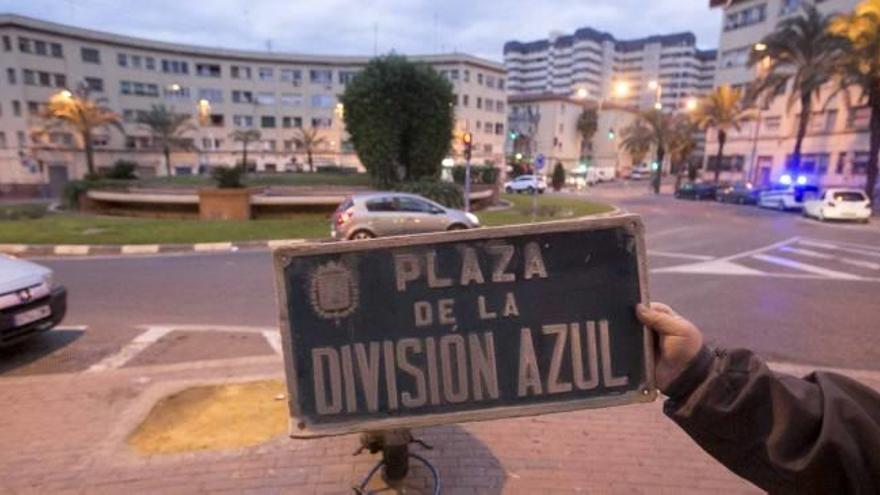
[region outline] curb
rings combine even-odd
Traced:
[[[0,244],[0,253],[16,256],[29,257],[57,256],[62,257],[117,256],[138,256],[164,254],[174,254],[194,252],[208,253],[213,252],[235,252],[243,249],[274,248],[284,245],[306,243],[307,239],[279,239],[277,240],[180,244],[143,244],[121,245],[39,245],[17,244]]]

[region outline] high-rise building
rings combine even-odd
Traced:
[[[690,32],[653,36],[630,40],[618,40],[610,34],[590,28],[580,28],[572,34],[551,33],[548,38],[529,42],[511,41],[504,44],[504,57],[508,78],[508,88],[511,94],[535,94],[584,95],[593,100],[606,100],[614,94],[615,86],[627,85],[629,90],[623,104],[644,109],[656,106],[658,102],[667,110],[684,109],[689,99],[703,96],[713,85],[716,51],[697,49],[695,36]]]
[[[262,140],[251,145],[248,162],[259,171],[286,171],[306,160],[293,139],[295,127],[314,127],[327,143],[316,155],[317,164],[359,165],[342,123],[343,109],[337,100],[349,81],[371,58],[362,56],[326,56],[220,49],[154,41],[67,26],[15,15],[0,15],[0,187],[5,191],[31,192],[48,185],[56,192],[62,183],[86,173],[81,139],[72,129],[56,128],[43,132],[46,122],[38,116],[46,101],[53,95],[82,84],[122,117],[125,135],[113,129],[100,130],[92,137],[97,168],[105,169],[121,158],[137,162],[141,176],[165,174],[162,154],[153,144],[147,131],[136,123],[138,115],[161,103],[190,116],[197,128],[187,135],[189,151],[174,152],[174,174],[193,174],[216,166],[231,165],[240,160],[241,145],[229,136],[236,129],[260,129]],[[494,62],[459,53],[409,57],[431,65],[452,83],[455,94],[456,132],[472,131],[474,163],[502,163],[506,130],[506,99],[504,67]],[[461,160],[460,140],[453,140],[453,157]]]
[[[805,180],[818,185],[837,185],[860,186],[864,184],[869,153],[867,128],[870,112],[863,102],[849,107],[841,97],[828,102],[821,101],[813,107],[803,145],[801,165],[797,173],[803,175]],[[788,88],[769,105],[759,109],[755,120],[746,124],[741,130],[728,135],[722,169],[725,176],[731,179],[743,178],[763,184],[773,183],[793,174],[790,158],[794,147],[800,107],[797,101],[791,108],[787,105],[792,90],[790,83]],[[719,55],[715,83],[744,88],[758,77],[762,65],[748,66],[749,55],[759,41],[774,30],[779,21],[800,14],[802,3],[813,0],[710,0],[709,7],[720,9],[723,19],[718,51]],[[843,13],[853,9],[859,0],[815,0],[815,4],[822,13]],[[714,171],[718,142],[715,132],[708,132],[706,146],[707,168]],[[822,91],[823,98],[834,92],[830,85]]]

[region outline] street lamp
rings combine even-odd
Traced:
[[[686,103],[685,107],[688,112],[692,112],[697,109],[698,104],[697,100],[695,98],[691,97],[686,102]]]
[[[630,88],[630,84],[626,81],[618,81],[613,84],[612,96],[619,98],[624,98],[629,95]]]
[[[754,44],[753,47],[756,52],[763,52],[767,50],[767,45],[764,43],[761,42]]]

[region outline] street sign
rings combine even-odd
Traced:
[[[537,154],[535,162],[535,166],[536,170],[541,170],[544,168],[545,164],[545,156],[542,154]]]
[[[634,316],[635,304],[647,301],[643,228],[638,215],[621,216],[359,241],[281,247],[274,252],[292,436],[310,437],[529,415],[649,401],[655,398],[651,335]]]

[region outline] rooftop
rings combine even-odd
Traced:
[[[575,30],[574,34],[558,36],[554,38],[524,42],[513,40],[504,44],[504,53],[512,52],[527,53],[546,50],[551,46],[558,48],[570,47],[578,40],[591,40],[597,43],[612,42],[617,52],[628,52],[641,50],[647,44],[660,44],[664,46],[696,46],[696,36],[690,32],[683,32],[660,35],[655,35],[629,40],[618,40],[610,33],[586,27]]]

